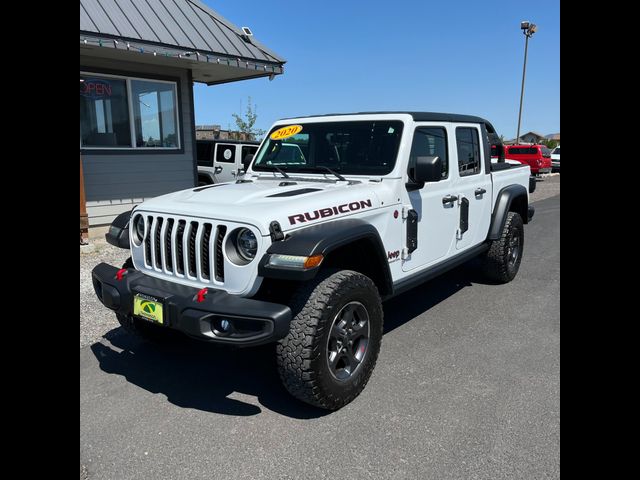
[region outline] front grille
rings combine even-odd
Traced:
[[[227,225],[217,225],[207,222],[160,216],[147,216],[147,233],[143,249],[144,263],[145,267],[169,275],[207,283],[215,283],[220,284],[224,282],[224,258],[222,250],[227,230]]]

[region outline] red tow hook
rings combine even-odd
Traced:
[[[198,303],[202,303],[205,299],[206,293],[207,295],[208,290],[207,288],[203,288],[199,291],[198,291],[196,300]]]
[[[127,273],[127,269],[125,268],[121,268],[123,269],[118,270],[116,274],[116,279],[121,282],[123,275]]]

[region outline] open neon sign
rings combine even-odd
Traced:
[[[86,97],[91,98],[99,98],[110,97],[112,94],[112,87],[110,82],[104,80],[96,79],[85,79],[85,81],[80,83],[80,94]]]

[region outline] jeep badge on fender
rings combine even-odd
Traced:
[[[254,157],[247,160],[246,172],[234,181],[192,188],[149,199],[115,218],[106,236],[110,244],[131,250],[131,258],[121,267],[101,263],[91,271],[95,293],[106,307],[113,310],[125,331],[150,339],[166,328],[212,344],[247,346],[276,343],[277,364],[284,387],[299,400],[333,411],[352,401],[365,388],[377,361],[383,333],[382,302],[435,276],[474,257],[480,257],[485,274],[496,283],[510,282],[517,274],[524,251],[524,227],[533,217],[534,209],[529,204],[530,166],[491,161],[491,150],[504,151],[500,138],[488,121],[475,116],[412,112],[377,113],[292,118],[276,122],[260,145]]]

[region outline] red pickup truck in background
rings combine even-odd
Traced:
[[[521,163],[529,165],[532,174],[536,175],[544,173],[550,173],[552,168],[551,159],[551,152],[549,148],[544,145],[504,145],[505,155],[505,159],[515,160]]]

